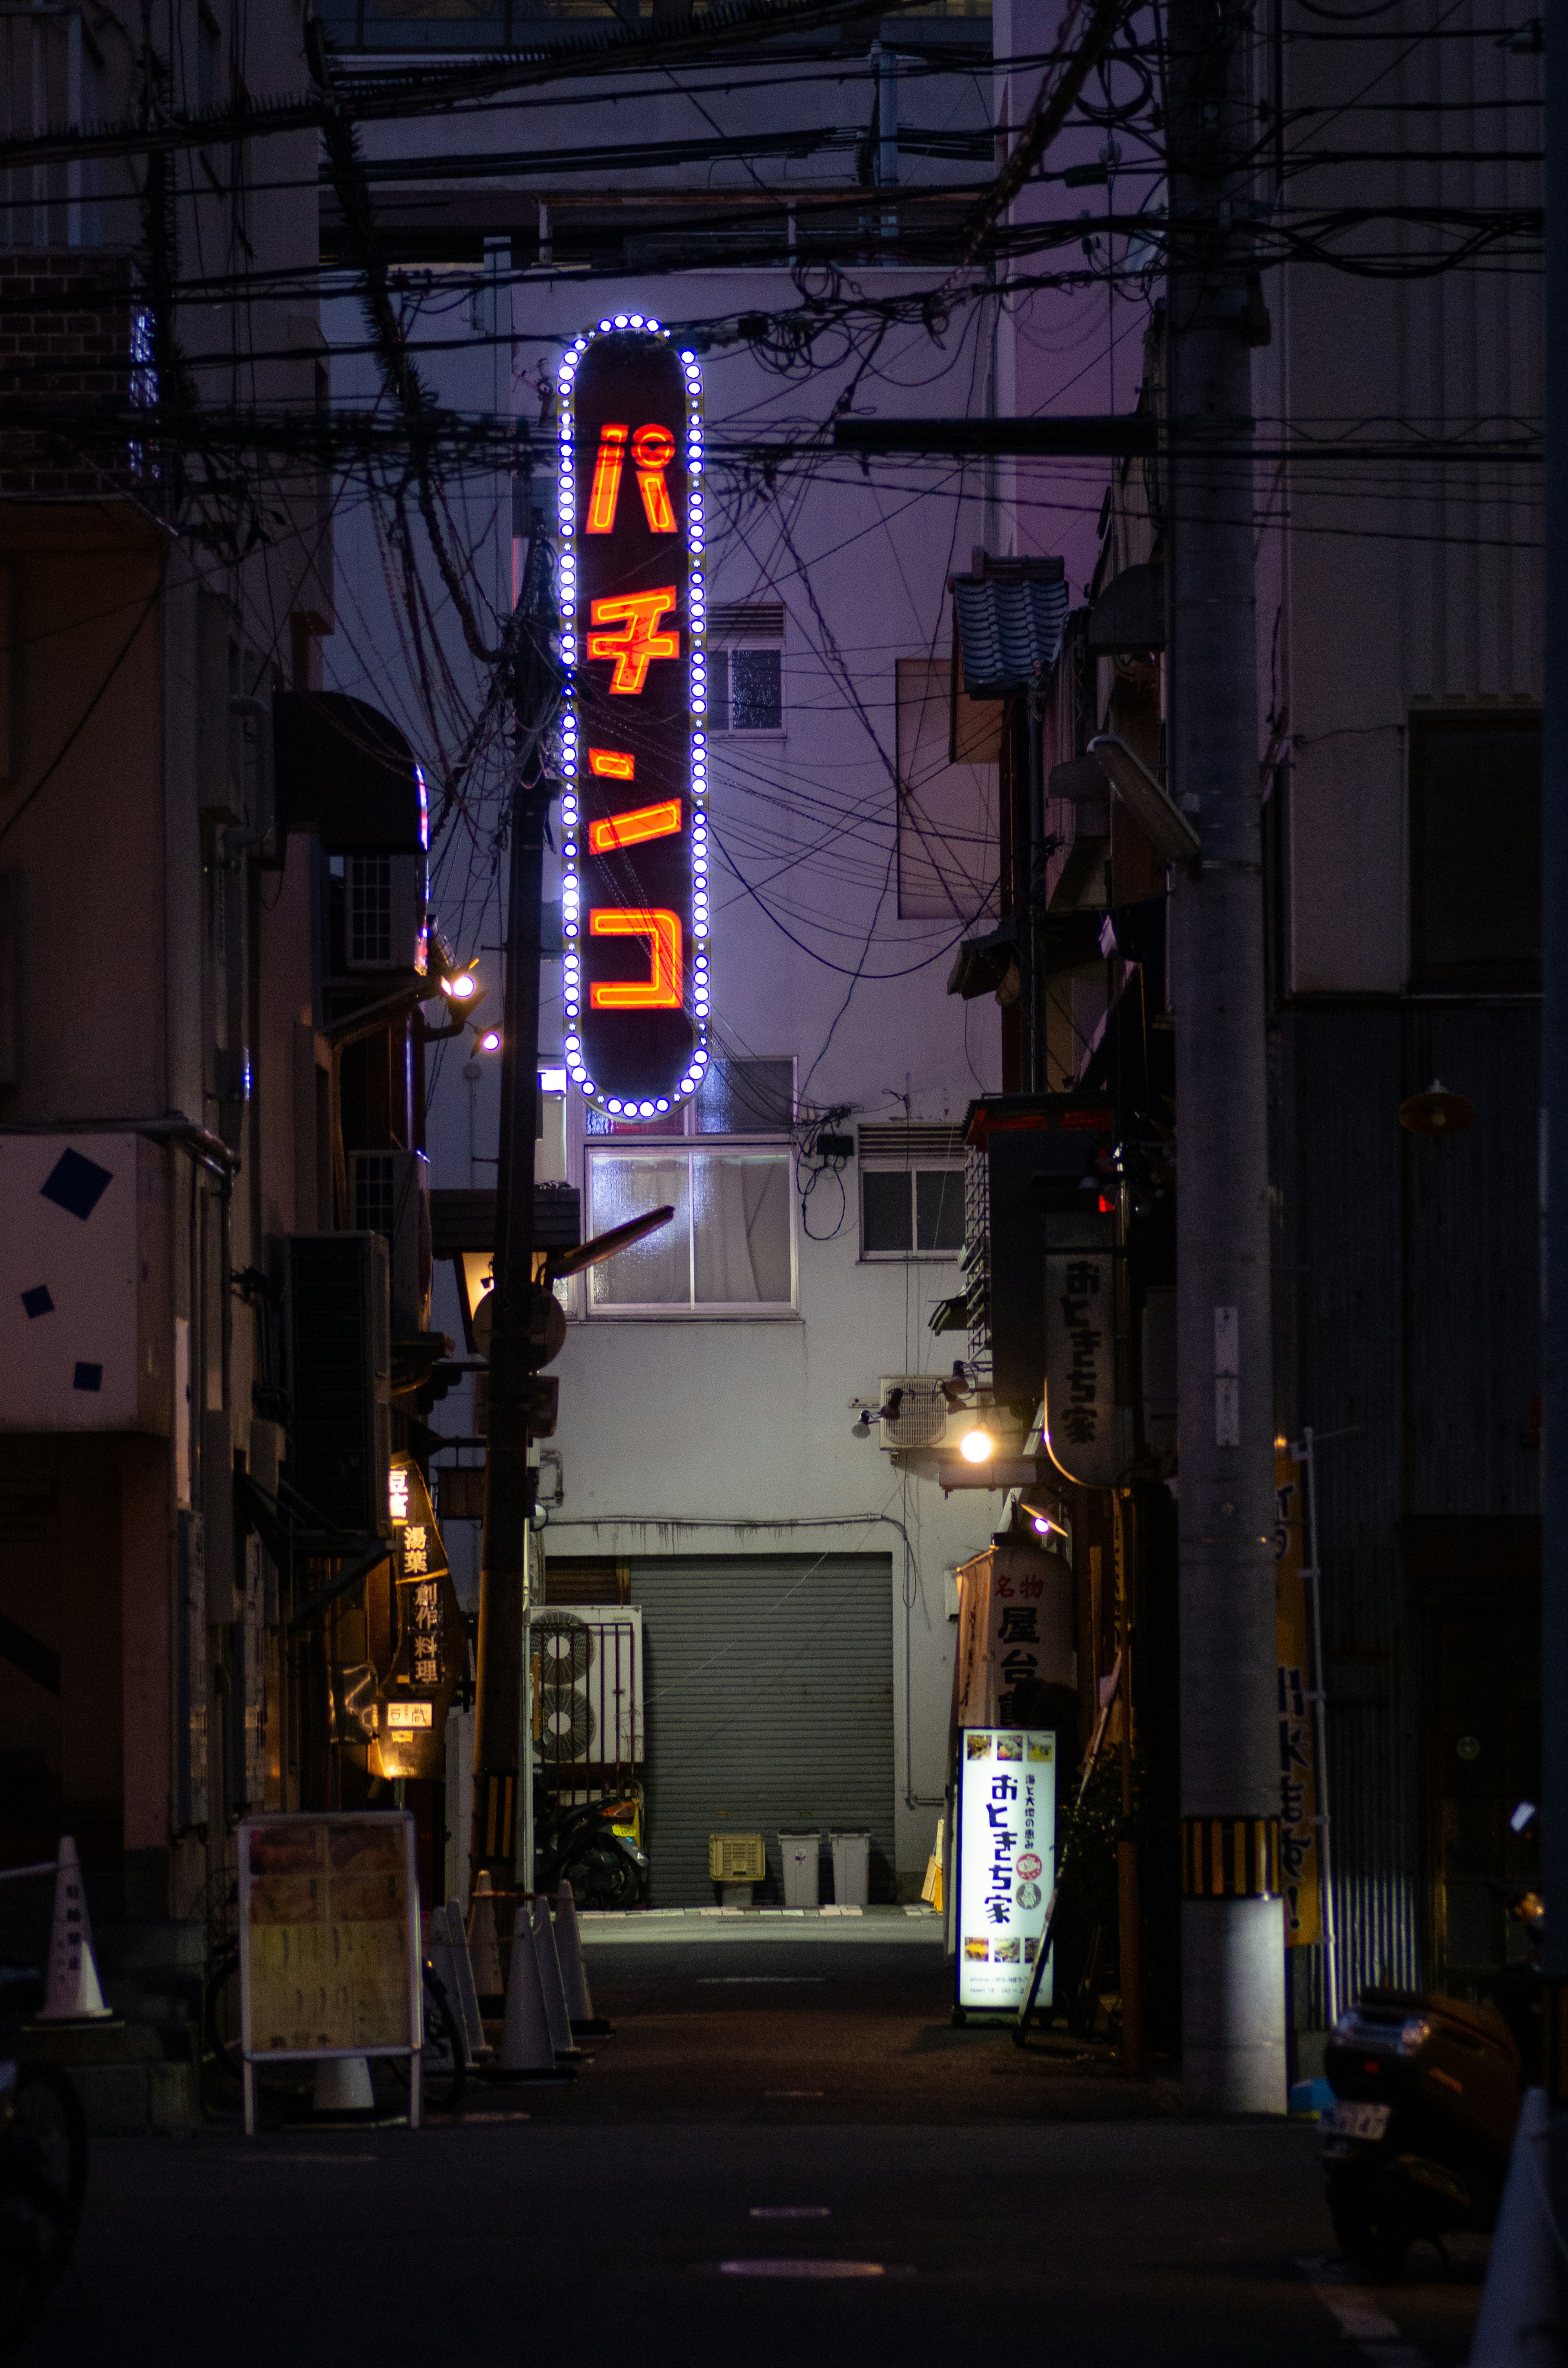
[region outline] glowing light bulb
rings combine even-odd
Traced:
[[[971,1464],[980,1464],[988,1461],[994,1452],[994,1442],[990,1434],[982,1428],[976,1428],[965,1434],[960,1441],[960,1451],[964,1459]]]

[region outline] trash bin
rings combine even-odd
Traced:
[[[779,1833],[783,1876],[784,1903],[787,1907],[810,1908],[819,1906],[819,1831],[801,1833]]]
[[[870,1837],[868,1831],[835,1831],[830,1836],[834,1877],[834,1896],[835,1905],[865,1907],[869,1904],[869,1852]]]

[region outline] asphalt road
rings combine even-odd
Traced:
[[[1466,2359],[1484,2248],[1471,2248],[1449,2267],[1417,2255],[1406,2283],[1373,2293],[1334,2266],[1311,2125],[1187,2121],[1169,2079],[1128,2082],[1101,2052],[1065,2043],[1021,2059],[1001,2033],[952,2029],[939,1952],[821,1945],[617,1949],[590,1957],[597,2003],[617,2024],[569,2089],[471,2090],[464,2124],[332,2131],[278,2126],[247,2145],[230,2123],[179,2138],[97,2141],[87,2223],[74,2267],[24,2357],[157,2362],[165,2368],[406,2362],[769,2368],[969,2368],[969,2363],[1271,2362],[1271,2368],[1458,2367]]]

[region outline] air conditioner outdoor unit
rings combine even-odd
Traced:
[[[534,1613],[530,1620],[531,1656],[535,1673],[534,1734],[540,1757],[560,1784],[590,1789],[629,1782],[643,1753],[642,1607],[608,1604],[585,1607],[580,1612],[557,1607]]]
[[[393,1339],[409,1339],[428,1330],[433,1259],[429,1194],[429,1164],[425,1153],[403,1150],[360,1151],[348,1155],[355,1230],[380,1233],[388,1245],[391,1323]]]
[[[941,1378],[928,1373],[883,1375],[879,1382],[879,1406],[887,1406],[893,1392],[900,1393],[898,1416],[885,1417],[877,1427],[881,1447],[890,1452],[941,1446],[948,1434],[949,1406],[941,1387]]]

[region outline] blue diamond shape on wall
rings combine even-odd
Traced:
[[[40,1317],[53,1311],[54,1304],[48,1287],[42,1284],[25,1291],[20,1294],[25,1312],[30,1320]]]
[[[80,1361],[75,1364],[73,1386],[74,1390],[96,1393],[101,1390],[103,1372],[101,1363]]]
[[[40,1188],[40,1194],[84,1222],[90,1216],[113,1178],[111,1173],[74,1150],[65,1150]]]

